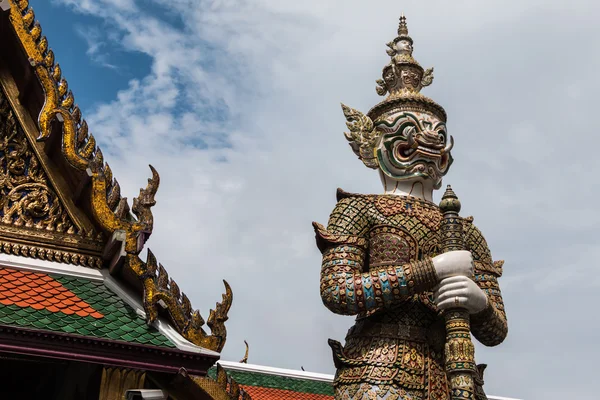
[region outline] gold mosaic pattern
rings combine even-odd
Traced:
[[[487,295],[489,302],[488,308],[479,313],[471,316],[471,331],[478,341],[487,346],[494,346],[500,344],[504,339],[508,332],[507,318],[498,279],[502,274],[502,269],[503,261],[493,262],[489,248],[485,239],[479,230],[472,223],[472,218],[470,221],[466,221],[464,226],[465,240],[474,257],[475,269],[475,281],[478,285]]]

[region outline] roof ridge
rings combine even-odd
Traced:
[[[283,377],[299,379],[305,379],[324,382],[332,382],[335,375],[297,370],[280,368],[260,365],[235,362],[219,360],[217,363],[222,365],[226,369],[243,372],[248,372],[282,376]]]
[[[154,196],[158,188],[159,178],[158,174],[151,165],[152,176],[146,189],[141,189],[138,197],[133,200],[132,210],[137,219],[132,215],[126,198],[121,197],[119,183],[113,176],[110,166],[105,162],[101,149],[97,146],[94,136],[88,132],[88,126],[65,79],[45,36],[42,35],[42,28],[29,4],[29,0],[8,0],[10,7],[9,19],[33,70],[44,90],[44,104],[38,116],[38,126],[41,131],[37,141],[45,141],[53,135],[52,122],[56,120],[62,123],[62,153],[68,164],[75,170],[92,177],[93,185],[93,193],[92,206],[94,214],[100,214],[102,227],[111,233],[122,226],[129,229],[130,236],[135,236],[135,251],[140,252],[152,231],[153,225],[151,207],[155,205]]]

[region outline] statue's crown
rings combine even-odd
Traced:
[[[374,121],[381,116],[391,111],[405,110],[422,111],[432,113],[442,120],[446,122],[446,114],[444,109],[432,100],[420,93],[422,88],[431,84],[433,80],[433,68],[424,70],[413,57],[413,39],[409,36],[406,22],[406,18],[403,14],[400,18],[397,37],[387,44],[387,54],[391,57],[391,61],[383,68],[382,79],[377,80],[377,93],[382,96],[387,95],[386,99],[371,109],[368,115]]]

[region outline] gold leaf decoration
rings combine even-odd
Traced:
[[[55,232],[77,234],[78,230],[54,191],[44,170],[33,151],[24,132],[17,122],[15,116],[5,95],[0,91],[0,221],[4,224]]]

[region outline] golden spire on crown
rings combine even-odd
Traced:
[[[412,39],[408,36],[408,30],[406,22],[406,18],[404,15],[404,13],[402,13],[400,18],[400,22],[398,30],[398,35],[401,36],[406,36],[412,43]]]
[[[391,58],[390,62],[383,68],[382,79],[377,80],[376,92],[382,96],[388,95],[384,101],[376,106],[369,112],[369,116],[374,120],[393,105],[397,106],[404,102],[423,106],[440,117],[441,120],[446,121],[446,114],[443,108],[433,101],[420,93],[421,88],[431,85],[433,78],[433,68],[424,70],[413,57],[413,39],[409,36],[406,18],[403,13],[400,18],[397,37],[387,44],[387,53]]]

